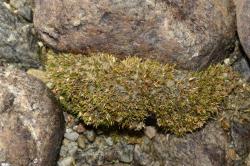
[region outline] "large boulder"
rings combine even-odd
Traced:
[[[37,40],[32,29],[33,29],[33,25],[30,23],[24,20],[21,16],[13,13],[15,12],[11,10],[12,8],[6,3],[2,1],[4,0],[0,0],[0,63],[11,63],[21,65],[19,66],[27,68],[30,67],[39,67],[40,64],[39,59],[39,55],[38,53],[39,49],[37,44]]]
[[[237,28],[239,37],[242,45],[245,51],[249,58],[250,58],[250,0],[235,0],[237,12]]]
[[[100,1],[80,0],[35,0],[35,6],[34,21],[35,27],[41,38],[50,46],[58,50],[79,53],[86,53],[100,51],[116,54],[122,57],[130,55],[135,55],[147,58],[155,58],[163,62],[175,62],[179,67],[191,69],[199,69],[208,66],[210,63],[219,61],[225,56],[230,49],[235,38],[235,14],[234,5],[232,0],[187,0],[183,1],[177,0],[128,0],[124,1],[118,0],[104,0]]]
[[[22,166],[26,165],[39,166],[53,166],[56,162],[64,132],[64,122],[63,115],[46,86],[39,80],[27,75],[26,73],[16,70],[5,70],[1,69],[0,76],[0,165]]]

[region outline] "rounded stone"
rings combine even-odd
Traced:
[[[89,130],[85,132],[86,136],[86,138],[87,138],[89,142],[94,142],[96,138],[96,134],[95,134],[94,130]]]
[[[51,166],[56,164],[59,153],[61,143],[63,138],[64,128],[64,123],[63,114],[46,85],[37,79],[32,77],[21,71],[13,69],[1,69],[0,76],[0,120],[1,124],[0,131],[0,154],[1,162],[15,166],[22,165],[42,166],[41,165]]]

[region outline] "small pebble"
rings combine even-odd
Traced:
[[[58,162],[58,166],[72,166],[74,162],[74,158],[72,157],[67,157],[62,160]]]
[[[77,124],[76,130],[79,134],[80,132],[80,134],[85,132],[86,131],[85,127],[81,124],[79,124],[78,126]]]
[[[68,132],[70,133],[66,132],[64,135],[64,137],[71,141],[76,141],[78,139],[79,135],[77,132]]]
[[[151,126],[147,126],[144,131],[145,135],[150,139],[154,138],[155,137],[157,132],[155,128],[156,127]]]
[[[82,135],[80,135],[78,139],[78,146],[83,149],[86,147],[85,141],[85,137]]]
[[[117,150],[119,161],[126,163],[131,163],[133,160],[133,156],[134,146],[132,145],[123,145],[123,146],[117,149]]]
[[[113,144],[113,141],[111,137],[109,137],[105,139],[106,143],[110,146],[114,145]]]
[[[227,58],[224,60],[224,64],[229,65],[230,65],[230,60],[231,59]]]
[[[72,156],[77,152],[78,148],[78,144],[75,142],[70,142],[67,147],[68,149],[69,156],[70,155]]]
[[[86,138],[87,138],[89,142],[94,142],[96,137],[96,135],[94,131],[93,130],[90,130],[85,132],[86,134]]]

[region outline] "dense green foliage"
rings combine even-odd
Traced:
[[[110,55],[102,54],[93,55],[89,57],[78,55],[65,54],[55,55],[50,52],[48,57],[47,70],[50,81],[53,85],[53,90],[65,109],[75,114],[87,124],[98,126],[118,126],[123,128],[136,129],[134,130],[143,128],[145,119],[150,116],[156,118],[157,125],[162,128],[173,133],[180,135],[187,132],[191,132],[198,128],[202,127],[207,121],[210,118],[219,111],[225,97],[229,95],[238,80],[238,76],[228,67],[222,65],[218,65],[210,67],[206,70],[199,72],[178,71],[174,66],[167,64],[161,64],[153,60],[145,60],[135,57],[130,57],[124,60],[119,60]]]

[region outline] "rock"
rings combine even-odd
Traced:
[[[66,134],[65,132],[64,137],[71,141],[76,141],[78,139],[79,135],[77,132],[67,132],[66,130]]]
[[[179,67],[191,69],[199,69],[219,60],[223,59],[223,55],[227,55],[227,53],[235,39],[235,30],[236,32],[234,4],[232,0],[188,0],[184,1],[176,0],[167,0],[163,1],[149,0],[129,0],[125,1],[115,0],[94,1],[78,0],[73,1],[69,0],[53,0],[35,0],[35,6],[34,21],[35,27],[42,40],[48,45],[58,50],[63,51],[79,53],[100,52],[106,52],[118,55],[121,57],[132,55],[140,56],[146,58],[154,58],[160,61],[176,63]]]
[[[151,126],[147,126],[144,131],[145,135],[150,139],[154,138],[155,137],[157,132],[155,128],[156,127]]]
[[[249,58],[250,56],[250,21],[250,0],[235,0],[236,5],[237,21],[237,29],[240,40],[243,47],[245,51]]]
[[[70,142],[67,146],[68,150],[68,154],[71,156],[72,156],[76,153],[78,148],[78,144],[75,142]]]
[[[36,38],[33,34],[33,25],[24,21],[18,17],[5,7],[3,1],[0,1],[0,66],[4,63],[10,63],[17,64],[22,67],[28,68],[29,67],[34,67],[36,68],[40,66],[40,61],[38,53],[39,47],[38,49],[37,40]]]
[[[134,160],[136,161],[137,165],[146,166],[152,166],[150,165],[154,166],[152,164],[153,159],[149,154],[145,153],[142,151],[140,146],[139,145],[135,145],[134,154]]]
[[[246,160],[246,163],[245,161],[246,166],[250,166],[250,152]]]
[[[76,127],[76,131],[80,134],[84,133],[86,131],[85,127],[81,124],[78,124]]]
[[[78,141],[78,146],[83,149],[86,147],[85,140],[86,140],[84,136],[80,135],[77,141]]]
[[[119,147],[118,145],[116,150],[118,157],[119,161],[126,163],[131,163],[133,160],[133,154],[134,146],[132,145],[125,144],[121,142],[120,144],[119,142]]]
[[[232,138],[234,142],[235,148],[237,153],[243,156],[243,155],[247,155],[250,151],[250,126],[248,121],[248,123],[240,122],[232,122],[231,127],[231,132]],[[249,118],[250,120],[250,117]]]
[[[87,131],[85,132],[86,136],[86,138],[89,140],[87,141],[94,142],[95,141],[96,135],[94,131],[92,130]]]
[[[153,163],[157,161],[164,165],[172,166],[179,165],[209,166],[232,165],[244,165],[243,163],[248,161],[244,159],[250,151],[249,144],[249,138],[250,134],[249,130],[250,124],[250,116],[248,112],[244,119],[244,123],[240,123],[236,118],[231,119],[229,130],[225,130],[222,125],[221,120],[211,122],[207,125],[201,130],[193,133],[188,134],[183,137],[178,137],[171,134],[158,134],[154,139],[149,142],[145,141],[140,144],[135,145],[134,156],[134,162],[140,165],[153,165]],[[238,113],[227,112],[226,114],[229,116],[235,116],[239,117]]]
[[[106,138],[105,140],[107,144],[107,145],[112,146],[114,143],[111,137]]]
[[[238,58],[233,65],[234,70],[240,73],[243,78],[248,81],[250,81],[250,67],[248,61],[246,57],[241,56],[241,57]]]
[[[10,0],[9,3],[14,9],[15,10],[14,12],[18,14],[28,21],[31,22],[32,22],[33,16],[32,8],[34,7],[34,3],[33,0]]]
[[[62,160],[63,161],[58,162],[58,166],[72,166],[74,162],[74,158],[72,157],[67,157]]]
[[[14,69],[10,70],[1,68],[0,77],[0,120],[1,124],[0,129],[0,145],[1,159],[0,163],[8,163],[13,166],[27,165],[40,166],[42,165],[51,166],[56,164],[64,131],[64,121],[62,113],[50,92],[42,82],[28,75],[24,72]]]

